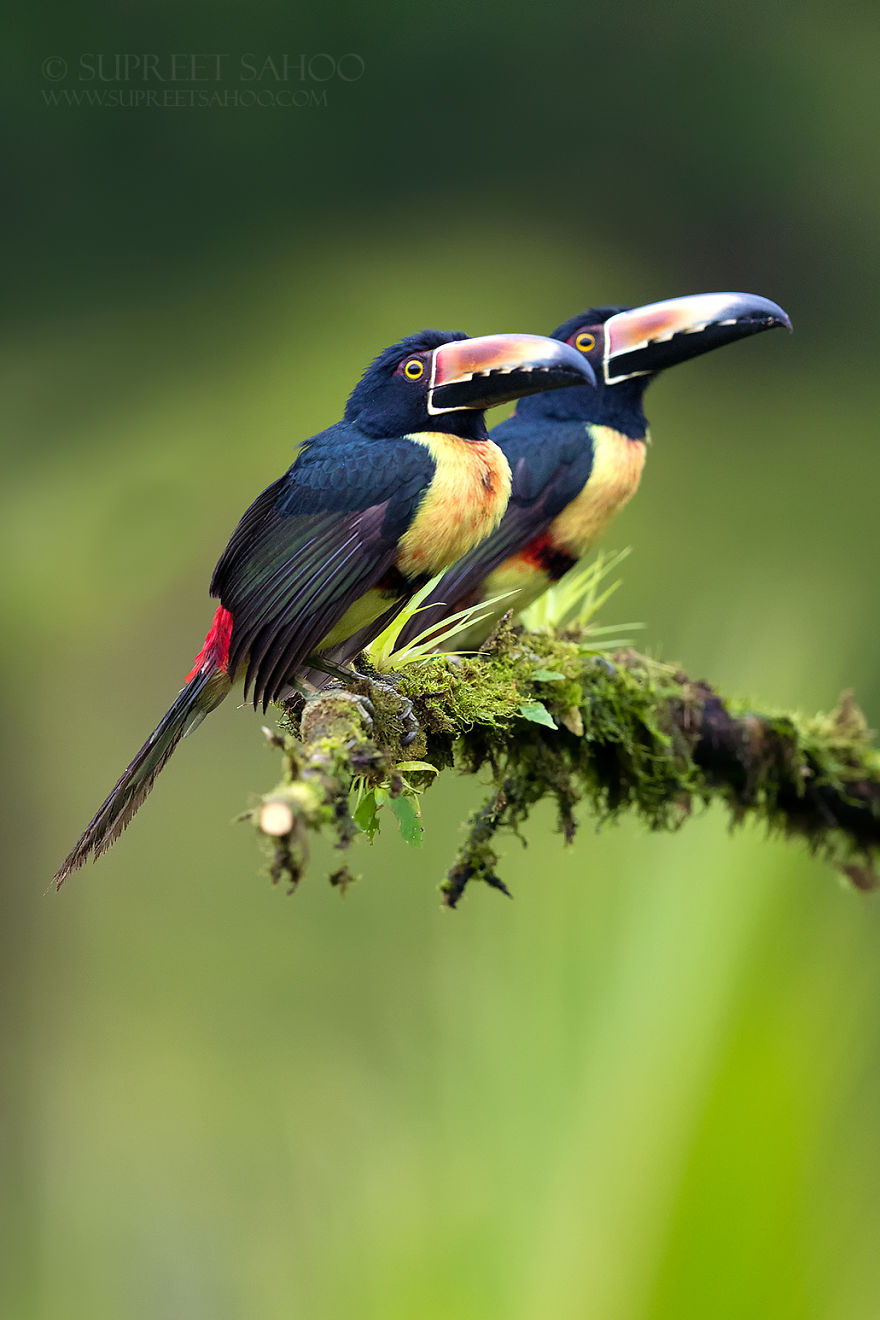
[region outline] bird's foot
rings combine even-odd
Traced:
[[[363,652],[355,657],[351,668],[344,668],[323,656],[309,656],[307,663],[337,682],[358,699],[362,710],[372,726],[377,709],[398,719],[403,727],[401,745],[408,748],[420,733],[419,724],[413,712],[412,701],[399,693],[393,675],[380,676]]]
[[[375,707],[372,701],[367,697],[361,693],[350,691],[349,694],[355,701],[363,717],[368,728],[372,729],[375,718]]]
[[[403,728],[400,744],[404,747],[410,746],[420,732],[419,724],[413,712],[413,702],[408,698],[401,695],[394,683],[371,675],[367,675],[352,671],[352,678],[356,681],[352,688],[355,692],[362,686],[379,707],[385,709],[399,720]],[[387,701],[390,695],[392,702]],[[361,694],[362,699],[368,699]]]

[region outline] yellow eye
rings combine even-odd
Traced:
[[[590,352],[595,346],[595,336],[588,333],[579,333],[576,338],[575,343],[576,348],[583,352]]]
[[[424,365],[417,359],[412,359],[405,364],[404,373],[409,380],[418,380],[424,373]]]

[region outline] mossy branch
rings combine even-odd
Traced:
[[[632,811],[652,830],[678,830],[696,803],[723,802],[736,825],[749,817],[763,821],[771,831],[802,840],[840,869],[860,889],[874,888],[880,841],[880,755],[853,696],[845,693],[832,713],[813,717],[756,712],[679,670],[628,649],[600,654],[582,636],[529,633],[504,622],[484,651],[473,657],[430,656],[356,690],[331,689],[306,703],[301,711],[286,709],[281,736],[267,735],[284,754],[284,779],[248,814],[272,846],[272,877],[296,886],[307,864],[309,832],[323,829],[344,851],[362,830],[372,837],[389,806],[410,842],[419,843],[418,798],[443,770],[475,774],[487,766],[493,785],[487,801],[472,815],[466,840],[441,889],[445,904],[454,908],[470,882],[477,879],[506,893],[494,844],[500,828],[518,829],[539,799],[555,800],[561,834],[570,842],[576,831],[575,807],[584,802],[600,823]],[[405,716],[410,701],[420,730],[412,742]],[[330,879],[344,888],[353,877],[342,865]]]

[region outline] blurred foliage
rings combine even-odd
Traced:
[[[823,709],[852,684],[870,718],[879,719],[875,574],[879,457],[875,438],[876,8],[709,6],[405,7],[113,8],[101,0],[84,13],[57,5],[17,13],[4,95],[14,111],[4,214],[11,280],[2,333],[3,764],[2,1044],[7,1115],[0,1128],[4,1225],[0,1314],[22,1320],[128,1317],[305,1317],[653,1320],[744,1316],[874,1320],[879,1290],[876,1114],[880,1096],[880,915],[795,850],[749,834],[731,840],[713,813],[668,840],[624,827],[561,849],[548,812],[505,863],[516,902],[476,892],[456,916],[440,913],[434,888],[474,789],[456,782],[426,796],[426,845],[418,858],[392,837],[354,860],[364,879],[345,896],[309,883],[289,902],[256,874],[251,834],[230,821],[272,769],[253,715],[225,708],[179,751],[145,810],[111,855],[53,899],[42,892],[59,859],[179,684],[211,618],[205,587],[215,558],[245,504],[287,464],[299,439],[333,420],[372,352],[420,325],[542,331],[589,302],[628,302],[704,289],[745,288],[777,298],[793,314],[797,335],[762,337],[673,372],[648,395],[655,440],[641,492],[615,527],[615,543],[635,546],[614,610],[647,622],[646,645],[758,703]],[[125,111],[46,108],[40,61],[81,51],[359,51],[367,73],[313,111]]]

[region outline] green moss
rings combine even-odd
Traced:
[[[694,801],[723,800],[736,824],[751,815],[823,852],[862,888],[873,882],[872,862],[880,846],[880,759],[860,711],[849,695],[830,715],[757,714],[744,703],[726,704],[708,684],[692,681],[678,669],[626,649],[604,655],[589,649],[582,636],[527,633],[503,620],[489,644],[476,656],[427,656],[365,691],[374,707],[372,729],[352,696],[338,691],[321,695],[307,707],[302,726],[305,748],[290,734],[282,740],[287,764],[286,785],[303,780],[315,788],[321,803],[298,826],[299,832],[330,826],[343,848],[357,831],[347,803],[353,778],[379,802],[402,800],[395,810],[416,843],[418,795],[434,782],[434,774],[412,762],[474,773],[487,766],[494,782],[491,797],[471,818],[467,839],[444,887],[444,899],[453,907],[472,878],[503,890],[493,838],[501,826],[516,830],[541,798],[554,801],[563,838],[574,838],[577,806],[584,803],[599,823],[633,812],[652,830],[676,830],[686,821]],[[280,842],[284,873],[302,873],[304,845],[300,838]],[[406,746],[401,710],[409,699],[421,729],[417,741]]]

